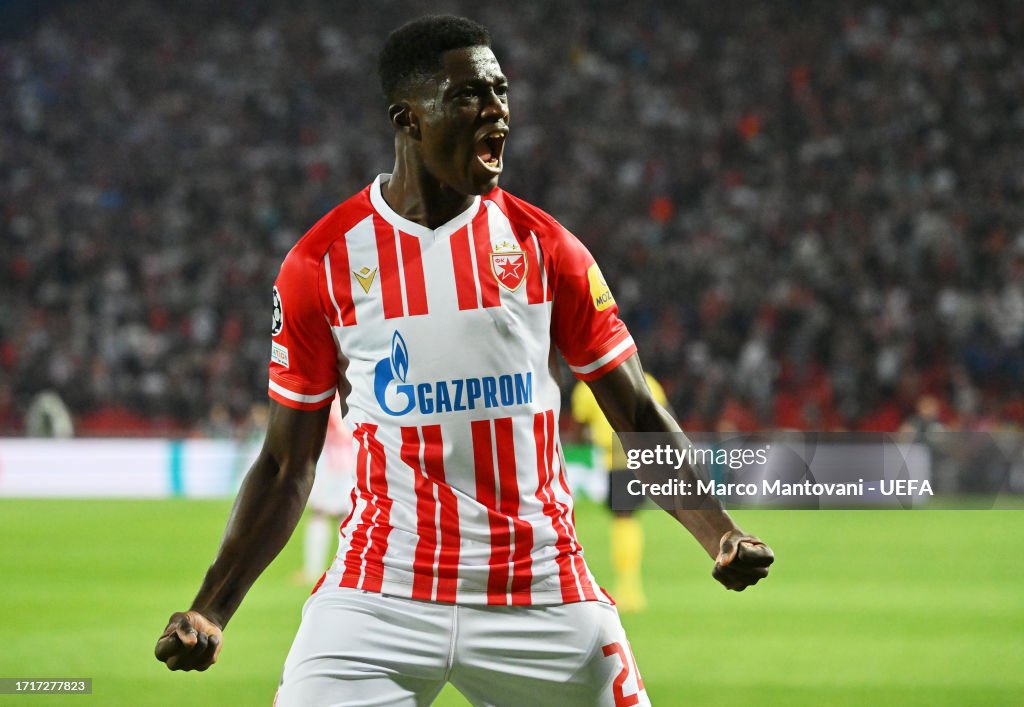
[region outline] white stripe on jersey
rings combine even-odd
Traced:
[[[586,374],[597,370],[611,361],[634,344],[631,336],[625,339],[604,355],[593,362],[584,366],[569,366],[574,373]]]
[[[411,306],[409,299],[410,295],[406,285],[405,276],[405,260],[403,253],[402,245],[398,230],[392,224],[388,223],[391,228],[395,248],[397,268],[403,313],[409,314]]]
[[[330,299],[337,313],[337,321],[340,327],[342,320],[342,314],[334,292],[333,281],[329,252],[324,254],[324,261],[326,276],[326,282]],[[331,324],[333,334],[333,321]]]
[[[310,395],[305,395],[296,393],[280,385],[271,379],[269,382],[269,388],[280,395],[290,400],[302,403],[316,403],[327,399],[335,394],[337,388],[333,387],[321,393]]]
[[[380,272],[380,267],[375,229],[372,214],[357,224],[345,234],[350,269],[355,272],[360,272],[365,268],[376,273],[369,286],[369,293],[365,292],[361,286],[353,286],[352,295],[357,323],[361,325],[382,326],[385,321],[381,301],[381,282],[384,274]],[[352,273],[344,273],[343,277],[352,278]]]
[[[468,231],[468,238],[471,269],[475,286],[477,307],[483,308],[482,294],[482,289],[479,277],[479,269],[475,244],[476,240],[472,221],[467,225]]]
[[[535,232],[531,230],[530,234],[534,244],[538,262],[539,272],[541,276],[542,292],[547,293],[547,274],[544,265],[543,253],[540,246],[539,240]]]

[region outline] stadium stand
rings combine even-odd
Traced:
[[[686,429],[747,431],[760,428],[896,430],[927,395],[944,425],[972,429],[1024,425],[1024,34],[1024,16],[1010,3],[698,3],[589,0],[559,3],[438,3],[431,7],[474,15],[498,31],[496,50],[512,80],[512,131],[503,186],[552,212],[591,247],[614,290],[647,367],[663,384]],[[0,184],[4,246],[0,251],[0,435],[24,432],[27,403],[45,388],[59,392],[82,434],[198,432],[219,402],[239,421],[265,395],[271,284],[285,252],[319,216],[391,164],[392,147],[376,82],[368,73],[381,38],[407,7],[396,2],[192,3],[86,1],[51,4],[0,40]]]

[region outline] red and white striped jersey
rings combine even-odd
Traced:
[[[609,601],[587,568],[573,525],[573,509],[558,437],[560,391],[551,369],[553,343],[579,379],[595,379],[617,366],[637,350],[595,262],[583,245],[548,214],[496,188],[446,224],[433,230],[400,217],[381,195],[381,178],[330,212],[299,241],[286,258],[276,283],[269,393],[279,404],[310,410],[330,404],[338,390],[348,406],[345,422],[353,429],[356,459],[355,507],[341,525],[339,554],[319,586],[343,586],[419,599],[470,604],[554,604],[586,600]]]

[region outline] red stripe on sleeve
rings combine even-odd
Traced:
[[[342,237],[336,240],[329,250],[328,255],[330,262],[330,287],[340,314],[340,326],[351,326],[356,324],[356,313],[353,299],[350,266],[346,238]]]
[[[491,268],[491,256],[492,246],[491,242],[487,208],[482,206],[479,213],[470,226],[472,230],[477,266],[478,275],[481,291],[483,307],[496,307],[501,306],[498,282]]]
[[[451,247],[459,309],[464,310],[474,309],[478,307],[477,291],[472,266],[472,259],[469,241],[469,234],[468,225],[453,233],[449,239]]]
[[[385,319],[400,317],[404,316],[404,309],[396,243],[396,229],[379,216],[375,214],[373,218],[375,231],[384,315]]]
[[[534,433],[537,455],[538,487],[535,496],[542,502],[544,514],[551,518],[552,526],[556,534],[556,562],[559,568],[559,578],[563,601],[568,602],[580,601],[582,597],[577,587],[571,559],[572,547],[570,536],[565,525],[564,510],[560,508],[555,498],[552,486],[554,477],[551,461],[553,450],[551,437],[554,428],[553,411],[535,413],[534,420]]]
[[[443,443],[440,425],[422,427],[424,446],[423,458],[427,475],[436,486],[438,502],[440,506],[439,529],[441,545],[437,563],[437,601],[456,602],[458,572],[460,557],[460,530],[457,500],[450,486],[446,483],[443,461]]]
[[[511,590],[511,604],[516,605],[528,605],[531,599],[530,588],[532,581],[532,551],[534,542],[532,525],[527,521],[519,517],[519,503],[520,493],[518,484],[512,418],[500,418],[494,420],[496,449],[497,448],[499,480],[499,511],[510,519],[513,527],[512,549],[510,558],[512,575]]]
[[[366,554],[363,582],[361,588],[367,591],[381,591],[384,571],[383,559],[387,549],[388,537],[391,531],[390,516],[392,501],[388,495],[388,485],[386,477],[386,458],[383,445],[375,437],[377,425],[360,425],[369,453],[369,470],[368,474],[376,507],[376,512],[370,532],[369,543]]]
[[[471,423],[476,479],[476,498],[487,510],[491,541],[488,584],[488,604],[508,605],[507,599],[509,576],[509,562],[511,551],[511,532],[508,518],[497,512],[497,490],[495,478],[493,439],[490,420],[476,420]]]
[[[408,314],[411,316],[428,314],[427,299],[423,266],[419,239],[408,234],[400,233],[401,248],[408,309]]]
[[[437,507],[434,497],[433,484],[426,478],[420,458],[421,444],[418,429],[414,427],[401,427],[402,438],[401,459],[412,470],[416,500],[417,533],[418,537],[413,562],[413,578],[412,599],[432,600],[434,588],[434,560],[437,549]]]

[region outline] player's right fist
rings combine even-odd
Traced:
[[[712,576],[729,590],[742,591],[747,587],[753,585],[768,575],[768,568],[774,561],[774,553],[765,543],[755,536],[746,535],[737,529],[724,534],[720,541],[720,550],[713,569]]]
[[[165,663],[170,670],[194,670],[203,671],[215,663],[220,651],[222,640],[222,629],[196,611],[173,613],[155,648],[155,657]]]

